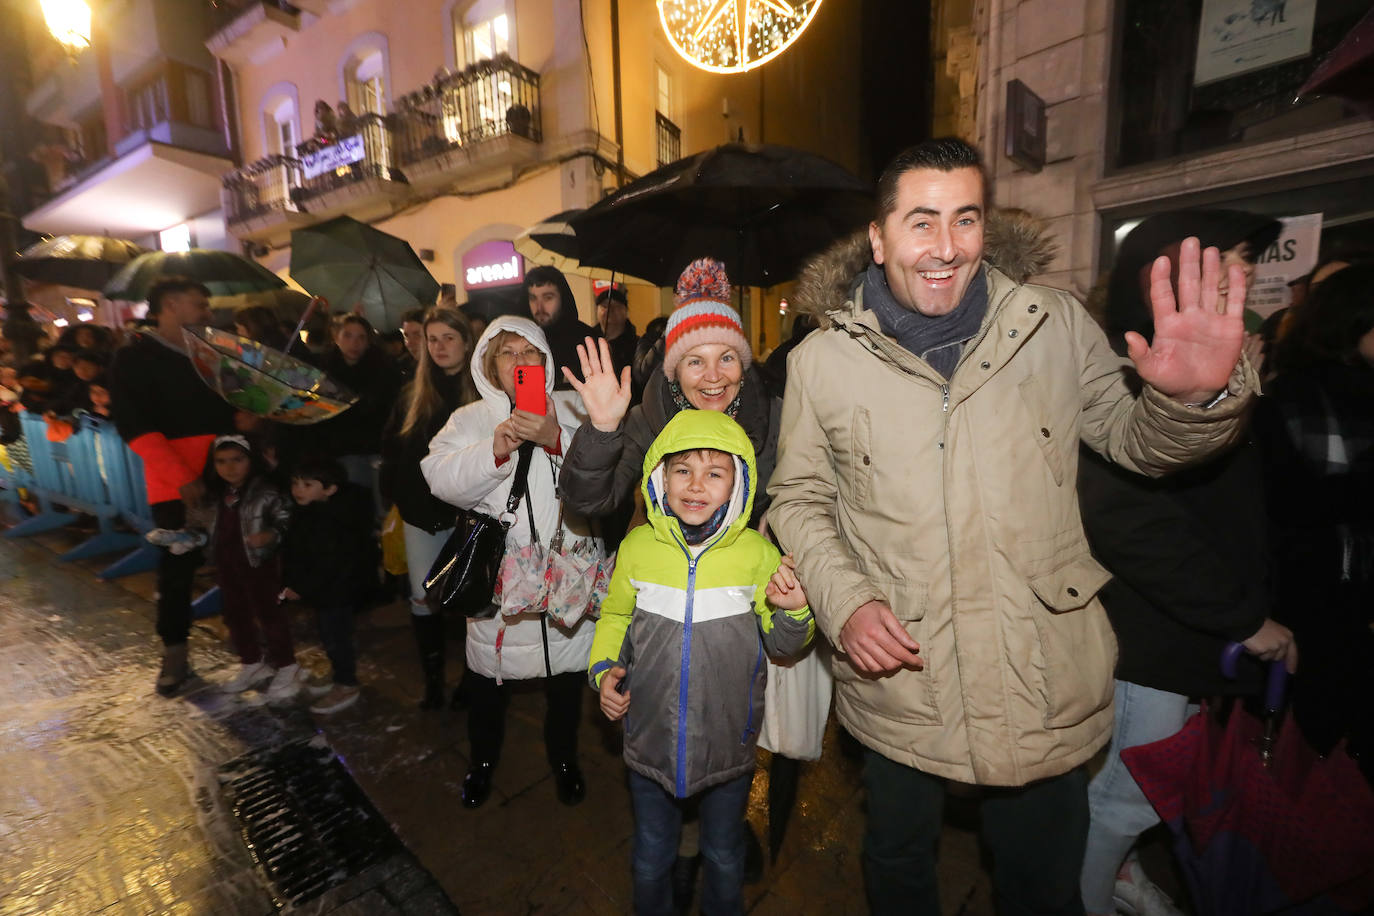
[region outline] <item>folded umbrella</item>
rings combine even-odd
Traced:
[[[1235,701],[1224,724],[1213,708],[1205,708],[1190,719],[1179,733],[1157,742],[1123,750],[1121,756],[1147,798],[1175,835],[1175,850],[1201,913],[1252,916],[1307,905],[1318,911],[1362,912],[1374,899],[1374,793],[1342,746],[1323,759],[1307,745],[1290,716],[1277,729],[1273,727],[1282,705],[1282,662],[1277,662],[1265,706],[1269,721],[1263,722]]]
[[[286,287],[285,281],[257,262],[225,251],[201,249],[193,249],[183,252],[149,252],[138,257],[119,270],[102,289],[106,298],[138,302],[146,299],[149,289],[159,280],[172,276],[188,278],[207,286],[211,296],[226,296]]]
[[[294,230],[291,235],[292,251],[290,265],[292,278],[313,295],[323,297],[335,307],[350,310],[360,305],[364,314],[378,330],[393,330],[400,327],[404,313],[415,308],[427,308],[435,303],[440,287],[408,242],[344,215],[308,228]]]

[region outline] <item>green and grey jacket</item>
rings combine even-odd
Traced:
[[[632,530],[620,547],[616,568],[596,628],[589,666],[592,683],[598,687],[603,674],[617,664],[626,668],[631,702],[625,721],[624,756],[628,766],[681,798],[749,772],[756,766],[754,750],[763,710],[765,655],[784,656],[799,653],[811,639],[814,625],[809,607],[790,612],[768,607],[764,591],[781,558],[775,547],[747,525],[757,485],[754,451],[742,427],[720,412],[683,410],[668,423],[645,457],[642,486],[649,523]],[[720,530],[702,545],[688,546],[679,523],[663,508],[663,460],[668,454],[698,448],[716,449],[736,456],[736,480],[729,511]]]

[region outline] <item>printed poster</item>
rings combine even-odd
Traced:
[[[1311,53],[1311,45],[1317,0],[1203,0],[1193,85],[1203,85],[1307,56]]]
[[[1322,230],[1322,213],[1282,218],[1283,228],[1279,237],[1257,260],[1255,275],[1247,295],[1246,307],[1265,317],[1290,304],[1291,291],[1288,285],[1291,281],[1311,271],[1316,265]]]

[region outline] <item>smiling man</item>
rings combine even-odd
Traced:
[[[1096,594],[1110,576],[1092,558],[1083,532],[1075,488],[1078,441],[1131,470],[1158,476],[1224,447],[1239,436],[1256,379],[1240,357],[1245,278],[1239,265],[1224,275],[1216,249],[1201,253],[1194,238],[1179,249],[1177,303],[1166,257],[1151,266],[1154,340],[1128,335],[1129,354],[1142,384],[1138,397],[1127,383],[1130,364],[1115,355],[1102,332],[1073,297],[997,269],[1018,259],[1013,251],[985,252],[988,200],[979,153],[963,141],[939,138],[903,152],[879,178],[878,211],[864,242],[848,242],[807,269],[794,303],[822,324],[790,357],[769,523],[796,561],[819,624],[835,647],[836,707],[841,722],[866,748],[864,780],[870,797],[862,867],[872,913],[939,913],[934,860],[946,780],[984,786],[983,837],[991,851],[1000,913],[1082,914],[1078,883],[1088,823],[1085,763],[1111,737],[1115,639]]]

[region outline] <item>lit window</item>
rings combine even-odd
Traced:
[[[657,88],[656,105],[656,110],[665,117],[670,119],[674,118],[672,76],[661,66],[656,64],[656,84]]]
[[[503,54],[513,55],[513,26],[507,0],[478,0],[460,13],[455,13],[453,26],[455,57],[460,67],[465,66]]]

